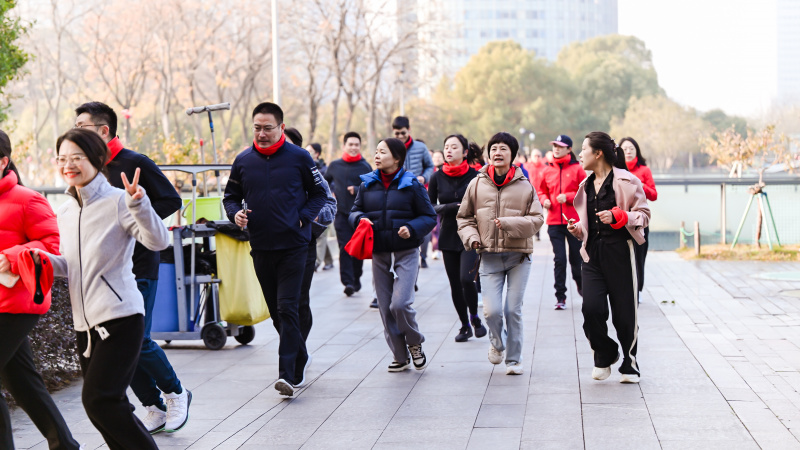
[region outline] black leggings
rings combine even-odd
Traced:
[[[649,227],[644,227],[645,240],[644,244],[639,245],[636,243],[635,247],[638,275],[638,286],[639,292],[643,291],[645,271],[644,269],[646,257],[648,252],[649,242]]]
[[[442,250],[443,259],[446,272],[450,283],[453,303],[463,327],[469,325],[469,321],[468,310],[471,315],[477,315],[477,311],[478,293],[475,281],[476,267],[478,256],[475,251],[456,251]]]
[[[46,388],[41,376],[36,370],[29,340],[27,336],[39,319],[39,315],[0,313],[0,376],[0,382],[11,394],[47,440],[49,448],[60,449],[77,450],[79,445],[72,436],[62,416]],[[14,449],[9,411],[5,401],[0,396],[0,449]]]

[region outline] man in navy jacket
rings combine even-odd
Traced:
[[[254,144],[235,157],[223,202],[228,218],[241,227],[248,226],[254,266],[275,327],[280,334],[279,355],[279,378],[274,387],[283,395],[290,396],[305,383],[305,373],[310,360],[300,328],[298,310],[301,287],[309,244],[312,238],[312,223],[326,202],[326,195],[319,170],[307,151],[287,141],[284,134],[283,112],[278,105],[266,102],[258,105],[253,112]],[[242,199],[247,203],[248,211],[242,211]]]

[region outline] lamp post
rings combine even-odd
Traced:
[[[530,132],[528,136],[529,138],[529,145],[531,152],[533,149],[533,143],[535,139],[535,133],[531,132]]]
[[[529,131],[522,127],[519,130],[519,131],[521,138],[521,149],[525,150],[524,149],[525,145],[525,139],[526,133]]]
[[[279,54],[278,43],[278,29],[277,6],[277,0],[271,0],[271,11],[272,33],[272,63],[273,85],[273,103],[280,105],[281,101],[280,94]]]

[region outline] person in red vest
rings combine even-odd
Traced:
[[[649,202],[656,201],[658,195],[651,170],[646,164],[646,159],[642,156],[639,144],[631,137],[626,137],[621,140],[620,147],[624,153],[627,167],[630,172],[638,178],[642,183],[646,198]],[[644,277],[644,268],[646,256],[648,251],[649,233],[649,226],[644,228],[645,242],[635,247],[636,253],[638,275],[639,291],[643,291]]]
[[[49,292],[41,304],[35,304],[31,293],[16,274],[20,273],[17,262],[21,252],[32,249],[39,249],[58,254],[60,240],[56,217],[46,199],[34,191],[22,186],[17,170],[11,158],[11,146],[9,136],[0,129],[0,222],[2,226],[0,230],[0,343],[0,383],[13,397],[47,439],[49,448],[78,449],[79,445],[72,436],[64,419],[47,390],[42,378],[35,368],[30,342],[27,336],[50,306]],[[0,449],[14,449],[10,415],[5,400],[0,395]]]
[[[569,219],[578,219],[573,203],[579,185],[586,177],[586,173],[572,151],[572,139],[566,135],[560,135],[552,142],[552,162],[548,162],[540,176],[536,190],[544,209],[548,211],[547,218],[548,231],[554,254],[554,265],[556,310],[563,310],[566,306],[566,278],[567,260],[569,260],[573,279],[577,286],[578,293],[582,296],[582,288],[580,242],[566,230]],[[570,250],[567,257],[567,246]]]

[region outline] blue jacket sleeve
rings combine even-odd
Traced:
[[[230,221],[233,222],[237,212],[241,210],[241,203],[244,197],[241,182],[241,167],[238,156],[232,165],[229,178],[226,187],[223,200],[223,205],[227,216]]]
[[[413,188],[414,192],[413,209],[416,215],[416,217],[408,222],[406,226],[409,228],[413,238],[422,238],[431,232],[436,225],[436,214],[425,189],[417,180],[414,180]]]
[[[333,222],[337,208],[337,202],[335,198],[332,194],[328,182],[324,179],[321,181],[326,193],[326,200],[325,204],[318,214],[316,222],[325,226],[329,225]]]
[[[434,166],[431,155],[426,146],[425,145],[425,150],[423,154],[422,164],[423,168],[422,174],[420,175],[424,177],[426,183],[429,182],[434,172]]]
[[[302,156],[302,166],[303,185],[307,195],[307,200],[302,210],[300,211],[299,216],[304,226],[311,223],[317,217],[327,201],[327,194],[322,184],[324,180],[316,165],[310,155],[306,153]]]

